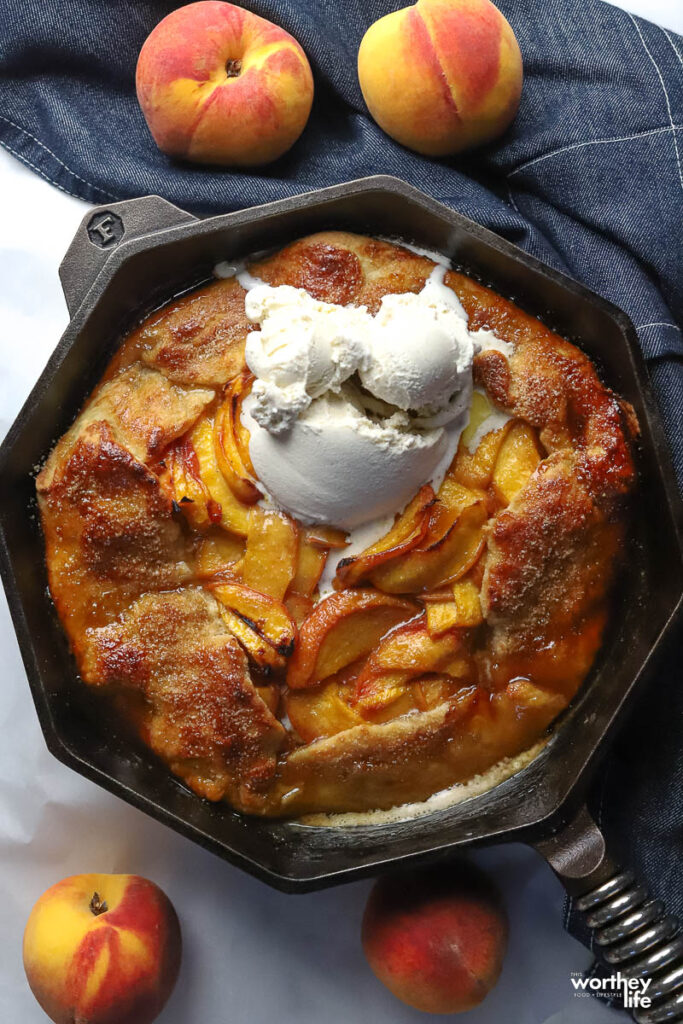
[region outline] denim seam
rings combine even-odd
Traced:
[[[677,47],[674,42],[673,39],[667,30],[662,29],[672,48],[676,56],[681,64],[683,65],[683,58],[679,52]]]
[[[71,191],[52,178],[42,169],[32,162],[25,156],[12,147],[6,140],[0,138],[0,145],[13,155],[22,163],[30,168],[46,181],[64,193],[76,199],[83,200],[83,196],[75,192]]]
[[[587,140],[568,145],[538,156],[521,164],[508,173],[507,178],[541,161],[568,151],[588,146],[605,144],[635,140],[652,135],[672,132],[683,129],[683,126],[673,124],[669,126],[664,126],[625,136]]]
[[[647,328],[654,327],[667,327],[672,328],[675,330],[680,331],[680,328],[675,324],[667,322],[652,322],[641,325],[635,327],[636,331],[639,331]]]
[[[671,126],[680,183],[683,191],[683,173],[676,135],[676,126],[674,126],[673,118],[669,96],[663,76],[659,67],[647,44],[643,35],[634,17],[629,12],[628,16],[632,22],[649,57],[656,71],[663,89],[669,120]]]
[[[0,119],[26,136],[36,143],[43,149],[72,176],[108,198],[116,201],[117,197],[79,175],[65,164],[53,151],[27,130],[1,114]],[[56,182],[48,177],[46,173],[43,175],[50,183],[60,187]],[[39,173],[43,173],[36,167],[27,160],[26,163]],[[16,156],[20,155],[7,144],[7,148]],[[63,189],[68,194],[75,194]]]
[[[510,203],[514,210],[521,216],[522,216],[521,212],[518,207],[513,195],[511,187],[508,182],[507,189]]]

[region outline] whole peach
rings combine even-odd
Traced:
[[[25,929],[23,948],[24,967],[31,990],[47,1015],[57,1024],[150,1024],[160,1013],[175,985],[181,959],[181,934],[177,915],[166,895],[152,882],[134,875],[87,874],[67,878],[48,889],[34,905]]]
[[[488,0],[417,0],[417,4],[386,15],[368,28],[358,52],[358,79],[368,108],[378,125],[397,142],[428,156],[447,156],[488,141],[500,135],[513,119],[519,106],[523,75],[522,57],[514,32],[500,11]]]
[[[501,970],[507,942],[507,919],[497,891],[485,875],[471,864],[456,863],[446,868],[387,877],[378,881],[371,892],[363,918],[362,941],[365,954],[374,973],[400,1000],[417,1009],[437,1014],[463,1012],[477,1006],[495,985]]]
[[[156,26],[143,45],[137,64],[136,81],[138,101],[156,143],[168,155],[205,163],[245,166],[271,162],[292,146],[307,122],[313,100],[313,78],[306,55],[296,40],[282,28],[238,6],[218,0],[205,0],[173,10]]]

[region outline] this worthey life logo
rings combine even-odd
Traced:
[[[586,977],[581,974],[573,973],[570,980],[576,995],[591,995],[615,1001],[618,996],[622,996],[624,1008],[641,1008],[648,1009],[651,1005],[651,998],[646,993],[653,979],[627,978],[618,971],[607,977]]]

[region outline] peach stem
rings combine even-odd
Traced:
[[[107,912],[108,906],[105,900],[101,898],[97,892],[94,892],[90,902],[89,907],[94,916],[98,916],[103,913]]]

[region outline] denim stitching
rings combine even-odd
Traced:
[[[652,327],[668,327],[680,331],[680,328],[675,324],[667,322],[653,322],[641,325],[635,327],[637,331]]]
[[[515,211],[521,216],[521,212],[518,207],[513,195],[511,188],[508,183],[507,189],[510,203]]]
[[[0,115],[0,120],[5,122],[31,139],[35,142],[60,164],[68,173],[85,184],[99,192],[106,197],[116,201],[117,197],[84,178],[79,175],[68,167],[56,154],[30,132],[3,115]],[[59,187],[55,181],[44,175],[49,182]],[[16,151],[7,146],[14,155],[18,156]],[[41,173],[34,165],[28,164],[35,170]],[[74,193],[69,193],[66,189],[62,189],[68,194],[75,195]],[[82,197],[75,196],[77,199]]]
[[[658,76],[664,92],[666,105],[672,132],[681,189],[683,190],[683,171],[681,167],[680,155],[676,137],[676,126],[674,126],[672,113],[668,91],[662,74],[659,67],[645,41],[645,39],[634,17],[629,12],[628,16],[632,22],[650,59],[654,66]]]
[[[664,29],[662,29],[680,63],[683,65],[683,58],[679,52],[677,47],[668,31]]]
[[[70,191],[55,180],[49,177],[49,175],[10,145],[6,140],[0,140],[0,145],[15,156],[18,160],[36,172],[39,176],[64,193],[77,199],[83,201],[83,197],[74,192]]]
[[[508,178],[522,170],[546,159],[568,151],[588,146],[635,140],[646,136],[671,132],[683,128],[683,126],[673,125],[665,126],[626,136],[607,138],[587,140],[562,147],[536,157],[521,164],[508,173]]]

